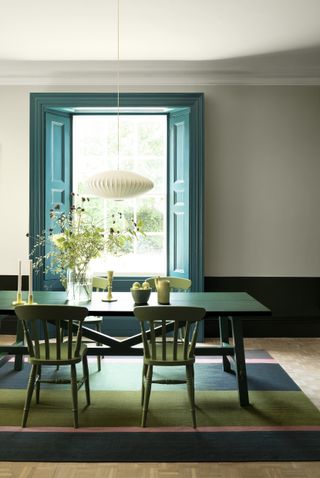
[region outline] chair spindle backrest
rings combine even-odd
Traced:
[[[47,360],[60,360],[61,356],[62,338],[61,333],[62,327],[66,329],[67,333],[64,337],[65,341],[62,346],[67,347],[67,359],[75,358],[79,356],[82,336],[82,323],[88,312],[87,308],[78,306],[60,305],[23,305],[15,308],[16,315],[22,322],[23,327],[30,356],[36,358],[40,358],[40,351],[44,348],[45,353],[45,357],[41,357]],[[75,340],[73,335],[75,326],[77,328],[77,332]]]
[[[97,291],[102,292],[106,290],[108,286],[108,282],[107,278],[95,276],[93,277],[92,286],[94,291]]]
[[[206,310],[200,307],[168,306],[140,306],[134,308],[134,314],[140,322],[145,357],[149,359],[165,361],[169,359],[175,361],[187,360],[194,357],[196,343],[200,320],[204,317]],[[184,337],[182,344],[180,337],[179,330],[182,326],[185,330]],[[168,327],[173,331],[173,336],[168,336]]]
[[[168,280],[170,284],[170,291],[173,292],[187,292],[191,287],[192,283],[190,279],[185,278],[181,278],[170,276],[162,276],[164,277],[160,277],[160,279]],[[146,279],[146,282],[148,282],[153,290],[156,290],[155,281],[155,277],[151,277]]]

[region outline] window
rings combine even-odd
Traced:
[[[121,115],[119,119],[120,145],[119,159],[117,142],[118,128],[118,115],[91,115],[74,115],[73,120],[73,159],[72,163],[73,177],[72,191],[85,195],[85,183],[88,177],[103,170],[122,169],[138,172],[154,181],[154,188],[142,196],[121,201],[108,200],[101,198],[93,198],[87,203],[86,208],[101,226],[106,230],[112,226],[113,216],[120,212],[128,219],[139,217],[143,222],[145,235],[134,241],[127,254],[117,257],[110,255],[95,260],[92,265],[95,274],[104,274],[107,269],[116,271],[117,276],[127,276],[129,271],[135,276],[165,275],[167,260],[167,223],[166,219],[167,203],[167,115],[127,114]]]
[[[134,93],[130,94],[124,93],[121,96],[121,107],[132,108],[161,108],[167,116],[167,159],[167,196],[166,227],[167,255],[166,274],[191,278],[193,290],[203,290],[203,184],[204,180],[203,163],[203,93],[166,93],[152,94]],[[116,106],[116,95],[103,93],[31,93],[30,99],[30,249],[33,245],[33,238],[49,224],[49,210],[55,203],[59,203],[68,210],[72,181],[72,123],[78,115],[90,113],[90,109],[100,108],[100,112]],[[58,288],[58,283],[52,277],[41,274],[34,277],[35,289]],[[127,290],[131,281],[119,278],[116,288]]]

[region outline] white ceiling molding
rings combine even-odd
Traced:
[[[320,74],[319,49],[313,49],[307,53],[302,51],[290,52],[224,60],[206,61],[122,61],[120,68],[120,86],[165,86],[237,85],[255,84],[260,85],[320,85]],[[71,85],[114,86],[117,82],[117,67],[116,62],[88,61],[0,61],[0,85]]]

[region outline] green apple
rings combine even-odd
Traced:
[[[132,289],[140,289],[140,287],[141,287],[139,282],[134,282],[132,286]]]
[[[145,281],[145,282],[142,283],[142,288],[145,289],[150,289],[150,284],[149,283]]]

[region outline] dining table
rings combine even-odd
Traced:
[[[207,356],[222,356],[222,364],[224,372],[236,374],[240,406],[249,406],[249,399],[243,333],[243,318],[250,318],[257,319],[272,315],[271,310],[246,292],[171,292],[170,297],[170,306],[198,306],[206,309],[204,320],[219,320],[220,344],[198,343],[195,350],[196,355]],[[113,356],[117,355],[123,356],[142,355],[143,353],[141,333],[121,338],[83,326],[83,336],[93,341],[88,350],[89,355]],[[136,320],[133,312],[135,305],[130,292],[119,292],[113,293],[114,301],[110,302],[106,301],[107,296],[105,292],[93,292],[91,301],[79,304],[87,307],[89,315],[104,317],[104,330],[108,331],[108,319],[113,318],[132,317],[132,320]],[[28,354],[22,329],[18,320],[16,340],[13,344],[0,344],[0,355],[15,355],[15,369],[20,370],[23,365],[23,356]],[[35,291],[33,295],[34,302],[40,304],[68,304],[65,291]],[[15,307],[13,303],[16,297],[16,291],[0,291],[0,315],[15,317]],[[151,306],[158,305],[156,292],[152,292],[147,304]],[[23,300],[27,300],[27,293],[23,293]]]

